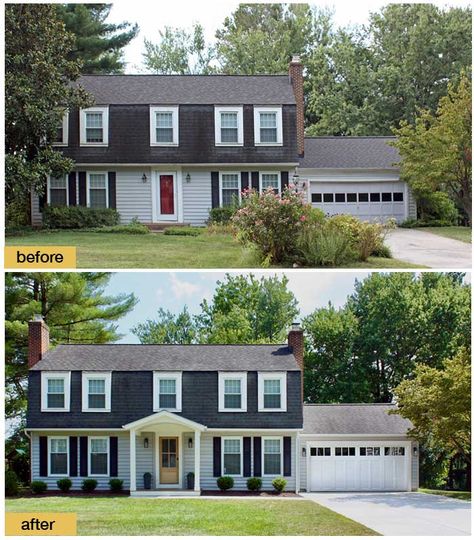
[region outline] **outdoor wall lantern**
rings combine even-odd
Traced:
[[[413,448],[413,455],[416,457],[418,453],[418,449],[415,445]]]
[[[188,440],[188,448],[192,448],[193,446],[193,440],[194,439],[190,438]]]
[[[188,173],[187,173],[185,178],[187,183],[190,183],[191,181],[191,175]]]
[[[142,182],[145,183],[147,182],[147,177],[145,173],[143,173],[142,178]]]
[[[306,456],[306,447],[302,447],[302,457],[305,458]]]
[[[148,448],[149,446],[149,440],[148,438],[144,438],[144,448]]]

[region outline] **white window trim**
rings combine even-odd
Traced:
[[[179,106],[150,106],[150,146],[164,147],[175,146],[179,146]],[[156,141],[156,112],[173,112],[172,121],[173,137],[173,141],[169,143]]]
[[[287,412],[287,376],[286,372],[258,372],[258,412]],[[281,400],[281,408],[264,408],[264,381],[268,379],[272,379],[270,380],[278,379],[280,380]]]
[[[87,207],[90,207],[90,176],[95,174],[100,175],[104,175],[105,177],[106,204],[105,208],[109,208],[109,187],[108,176],[107,172],[103,171],[88,171],[86,174],[86,201]]]
[[[262,477],[278,477],[283,476],[283,436],[262,436],[262,443],[261,450],[262,454],[261,456],[262,472]],[[280,473],[276,474],[265,474],[265,462],[264,458],[265,454],[265,447],[264,440],[279,440],[280,444]]]
[[[167,372],[155,371],[153,375],[153,411],[156,412],[164,410],[172,412],[181,412],[182,408],[182,372]],[[159,408],[159,383],[160,379],[176,379],[176,408]]]
[[[82,412],[111,412],[111,384],[112,372],[82,372]],[[105,379],[105,408],[88,408],[88,383],[90,379]]]
[[[70,111],[66,110],[63,115],[62,119],[63,139],[62,141],[58,142],[54,142],[53,141],[52,146],[57,147],[64,147],[68,146],[68,142],[69,138],[68,139],[69,131],[69,112]]]
[[[103,147],[107,147],[109,140],[109,106],[104,106],[102,107],[92,107],[85,109],[80,109],[80,146]],[[86,112],[96,113],[101,112],[103,116],[102,118],[103,140],[102,142],[87,142],[86,137]]]
[[[217,107],[216,105],[215,109],[215,145],[218,146],[231,146],[229,147],[243,146],[243,106],[221,106]],[[221,141],[221,114],[226,112],[237,112],[237,125],[238,139],[237,143],[229,143]]]
[[[51,185],[50,181],[52,177],[50,174],[47,178],[47,199],[49,206],[51,203]],[[64,173],[63,177],[65,180],[66,200],[66,206],[69,206],[69,194],[68,175]]]
[[[222,176],[225,175],[229,174],[234,174],[238,176],[238,196],[239,204],[241,201],[242,191],[242,187],[241,172],[233,171],[219,171],[219,206],[222,207],[223,205],[223,187]]]
[[[282,115],[282,108],[273,106],[260,106],[258,107],[254,107],[254,136],[255,146],[283,146],[283,138]],[[272,112],[276,113],[277,142],[273,143],[261,142],[260,139],[260,112]]]
[[[221,468],[222,476],[229,476],[235,478],[239,478],[243,476],[243,436],[227,436],[222,438],[221,457]],[[224,465],[225,444],[224,441],[227,440],[239,440],[240,444],[240,474],[229,474],[225,472]]]
[[[281,171],[260,171],[259,174],[259,192],[261,193],[263,190],[263,180],[262,178],[263,174],[276,174],[278,177],[278,193],[282,194],[281,179]]]
[[[59,372],[41,371],[41,412],[70,412],[70,384],[71,372]],[[47,383],[49,378],[53,379],[62,378],[64,379],[64,408],[48,408],[47,403]]]
[[[69,469],[70,464],[69,453],[69,436],[48,436],[47,440],[48,454],[48,458],[47,469],[48,477],[52,477],[63,478],[69,477],[70,470]],[[51,440],[66,440],[67,467],[67,472],[64,474],[51,474]]]
[[[88,439],[88,477],[109,477],[110,473],[110,437],[106,436],[89,436]],[[104,438],[107,442],[107,474],[93,474],[91,470],[91,441],[94,440],[104,440]]]
[[[218,372],[218,387],[219,391],[218,396],[218,412],[247,412],[247,372]],[[225,402],[224,395],[225,385],[224,381],[229,379],[236,380],[240,380],[241,384],[241,408],[225,408]]]

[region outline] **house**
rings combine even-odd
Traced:
[[[108,489],[109,478],[120,477],[133,496],[160,495],[172,489],[180,491],[188,488],[188,474],[194,474],[194,487],[184,493],[199,495],[201,490],[216,490],[216,479],[223,475],[234,477],[234,489],[245,489],[248,476],[262,477],[263,489],[270,489],[274,477],[285,477],[288,491],[349,490],[412,490],[418,487],[418,445],[407,436],[408,422],[399,416],[387,414],[393,405],[304,405],[302,399],[303,355],[303,332],[297,323],[292,326],[285,345],[61,345],[49,350],[49,329],[40,317],[29,323],[29,364],[27,430],[31,443],[31,480],[44,480],[50,489],[55,489],[58,478],[69,477],[73,482],[73,489],[78,489],[83,479],[90,477],[97,479],[99,489]],[[145,490],[147,472],[151,478],[150,490]]]
[[[336,137],[304,138],[303,66],[296,56],[289,65],[289,75],[230,76],[226,75],[83,75],[78,82],[95,100],[95,105],[87,109],[66,111],[54,145],[75,162],[75,168],[68,176],[48,179],[46,193],[41,198],[32,193],[31,204],[32,225],[41,225],[43,205],[79,205],[100,208],[116,208],[125,224],[135,218],[144,223],[203,225],[208,218],[210,209],[231,204],[247,188],[261,190],[271,187],[280,192],[290,183],[298,183],[313,204],[330,214],[345,212],[373,220],[383,220],[394,216],[399,222],[416,215],[416,206],[407,185],[399,179],[397,152],[389,144],[389,138],[357,138]]]

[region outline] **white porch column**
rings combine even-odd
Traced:
[[[130,492],[136,491],[136,432],[133,428],[130,431]]]
[[[195,448],[194,457],[195,465],[194,469],[195,469],[194,473],[195,477],[194,490],[196,491],[200,491],[200,438],[201,432],[196,430],[194,434],[195,434],[195,438],[194,442]]]
[[[300,466],[300,456],[301,450],[300,437],[299,433],[296,434],[295,445],[295,453],[296,451],[295,460],[295,464],[296,484],[295,489],[296,493],[300,493],[300,473],[301,475]]]

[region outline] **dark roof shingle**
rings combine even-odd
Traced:
[[[300,162],[300,169],[315,168],[328,169],[332,168],[390,169],[396,169],[400,158],[398,150],[388,144],[396,139],[393,137],[308,137],[304,139],[305,147],[304,157]]]

